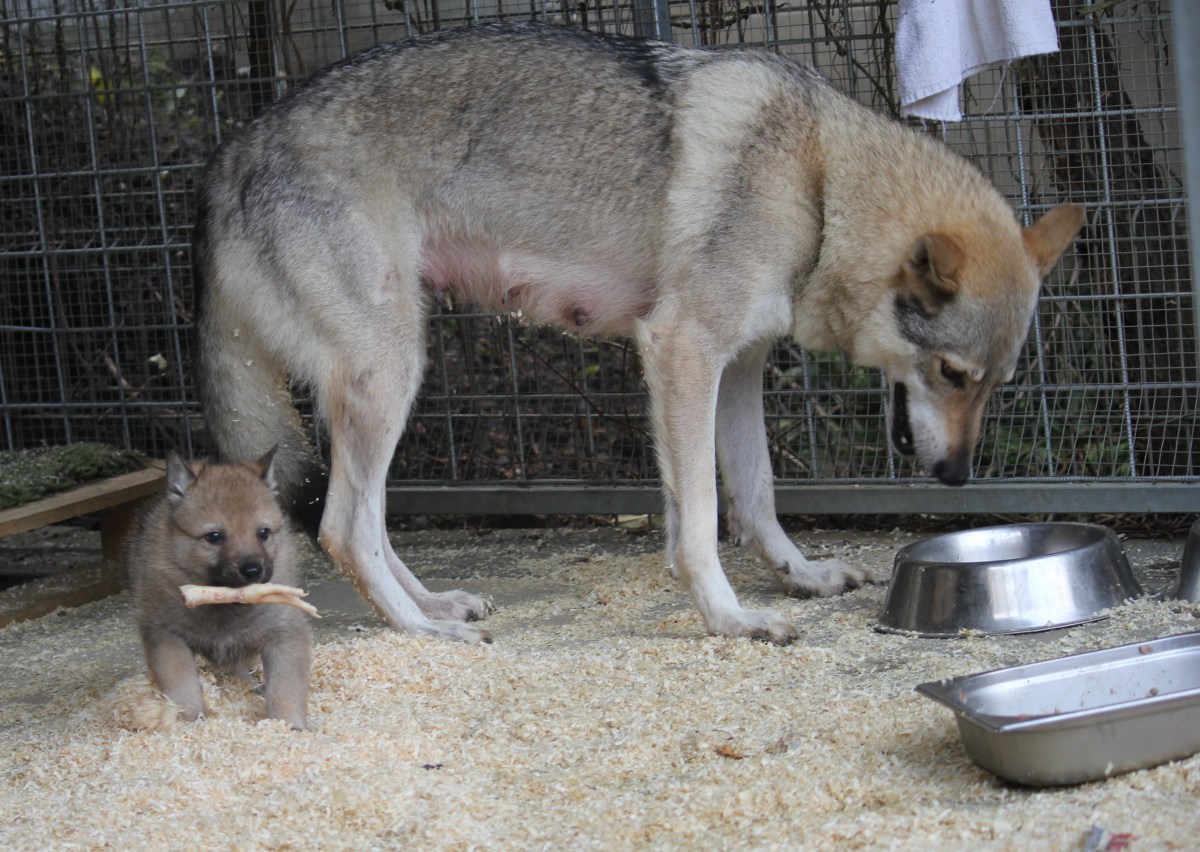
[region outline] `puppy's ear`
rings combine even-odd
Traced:
[[[279,446],[276,444],[261,457],[257,460],[256,464],[261,471],[260,475],[263,480],[271,490],[275,490],[277,485],[274,470],[274,460]]]
[[[1085,220],[1085,210],[1080,204],[1065,204],[1054,207],[1032,226],[1024,229],[1022,234],[1026,249],[1038,267],[1039,277],[1047,275],[1082,228]]]
[[[955,297],[960,289],[958,277],[965,254],[956,238],[942,232],[934,232],[920,237],[912,246],[903,264],[897,280],[897,288],[915,300],[927,314],[934,314]]]
[[[188,491],[196,482],[196,475],[186,460],[177,453],[172,451],[168,454],[166,471],[167,483],[167,494],[169,502],[179,502],[185,498]]]

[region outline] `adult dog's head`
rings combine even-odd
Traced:
[[[925,469],[947,485],[963,485],[967,480],[987,398],[997,384],[1012,379],[1035,307],[1039,284],[1081,229],[1085,217],[1082,207],[1064,204],[1049,211],[1035,225],[1015,231],[1019,238],[975,227],[937,230],[919,237],[900,264],[886,310],[890,329],[900,343],[884,360],[890,386],[889,433],[898,452],[915,456]]]

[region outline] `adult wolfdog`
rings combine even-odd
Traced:
[[[687,585],[710,633],[788,642],[797,631],[779,612],[742,608],[719,562],[716,465],[720,466],[733,534],[776,572],[791,595],[832,595],[868,579],[858,567],[805,560],[777,523],[761,398],[763,365],[771,342],[790,333],[805,348],[845,351],[856,364],[886,369],[891,386],[890,431],[894,444],[947,484],[964,483],[988,392],[1012,375],[1034,308],[1038,284],[1082,226],[1080,207],[1058,207],[1024,230],[1000,194],[973,167],[941,145],[850,101],[810,70],[767,52],[703,51],[531,23],[465,29],[372,48],[323,71],[268,110],[216,152],[205,177],[194,249],[200,301],[198,366],[209,427],[223,456],[252,458],[278,442],[277,472],[285,497],[303,514],[326,487],[287,392],[289,380],[312,387],[331,442],[331,462],[318,540],[394,628],[474,642],[488,637],[469,621],[487,614],[486,601],[464,592],[432,594],[415,578],[389,545],[384,523],[385,474],[425,370],[427,316],[433,300],[448,291],[473,303],[586,335],[629,335],[640,347],[665,495],[669,564]]]

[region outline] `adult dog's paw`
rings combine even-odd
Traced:
[[[863,569],[849,564],[839,559],[812,561],[805,560],[795,564],[788,562],[778,570],[786,592],[791,596],[801,598],[834,596],[874,581],[871,575]]]
[[[797,629],[791,621],[772,609],[754,610],[740,609],[714,620],[714,624],[709,624],[709,632],[715,635],[747,638],[779,645],[788,645],[798,637]]]
[[[434,636],[440,639],[446,639],[463,642],[469,644],[490,644],[493,640],[490,632],[459,621],[441,620],[434,620],[429,622],[429,626],[418,631],[424,634]]]
[[[460,590],[432,593],[416,601],[427,618],[437,620],[450,620],[464,622],[483,620],[496,609],[488,599]]]

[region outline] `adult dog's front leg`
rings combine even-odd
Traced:
[[[710,338],[703,328],[647,323],[638,330],[644,367],[651,398],[651,412],[660,467],[669,508],[675,522],[673,566],[688,587],[711,634],[742,636],[779,643],[791,642],[797,635],[792,623],[774,610],[746,610],[740,605],[719,561],[717,542],[718,523],[714,433],[717,390],[723,364],[718,354],[704,344]]]
[[[728,504],[730,530],[737,542],[750,548],[762,561],[776,572],[788,593],[795,596],[829,596],[860,585],[868,578],[864,571],[839,560],[807,561],[779,524],[775,509],[774,484],[765,429],[762,399],[763,369],[769,346],[764,345],[746,351],[727,367],[721,379],[717,408],[717,454]]]

